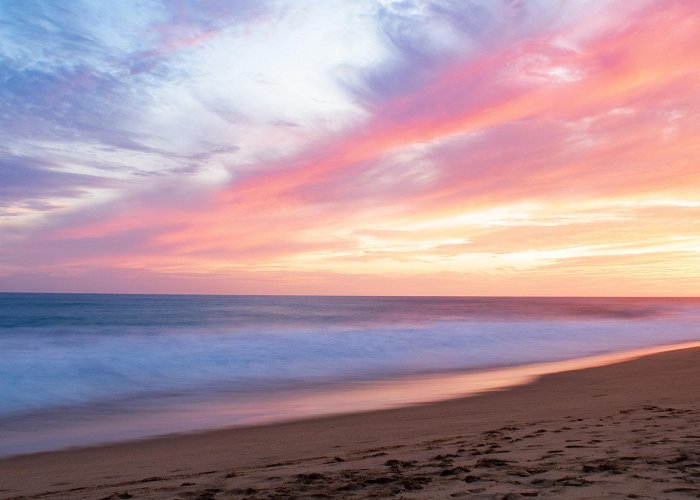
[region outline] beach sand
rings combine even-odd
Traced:
[[[361,498],[394,496],[408,498],[519,498],[523,497],[582,498],[628,497],[633,498],[700,498],[700,348],[661,353],[613,365],[547,375],[531,384],[463,399],[384,411],[319,418],[287,423],[173,436],[105,446],[21,456],[0,460],[0,498],[161,498],[165,499],[258,498]]]

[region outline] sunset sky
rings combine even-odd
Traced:
[[[700,295],[700,3],[696,0],[434,0],[144,1],[2,0],[0,10],[0,291],[53,291],[157,293],[455,295]]]

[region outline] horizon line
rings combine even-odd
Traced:
[[[122,296],[171,296],[194,297],[311,297],[334,298],[480,298],[503,299],[535,298],[550,299],[597,299],[604,298],[627,299],[700,299],[700,296],[682,295],[673,296],[657,295],[407,295],[335,294],[239,294],[233,293],[229,294],[221,293],[145,293],[123,292],[67,292],[45,291],[8,291],[0,290],[0,295],[20,294],[33,295],[99,295]]]

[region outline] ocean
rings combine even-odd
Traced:
[[[451,397],[512,385],[515,373],[528,373],[520,382],[531,379],[533,373],[555,371],[556,362],[700,340],[700,298],[500,298],[127,295],[0,293],[0,456],[226,426],[254,424],[302,417],[396,406]],[[537,365],[539,372],[522,370]]]

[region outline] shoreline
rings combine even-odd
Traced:
[[[314,387],[257,399],[249,399],[233,403],[223,400],[181,402],[173,407],[141,407],[118,417],[108,417],[103,409],[96,414],[94,409],[85,415],[77,415],[81,421],[76,425],[73,410],[59,410],[39,417],[29,414],[14,419],[19,423],[23,417],[36,420],[31,430],[35,443],[16,444],[12,439],[26,439],[27,427],[20,424],[19,429],[0,431],[0,438],[4,443],[4,450],[0,450],[0,460],[39,453],[97,447],[174,436],[288,423],[304,420],[396,409],[468,398],[492,391],[502,391],[529,384],[546,375],[610,365],[654,354],[689,348],[700,347],[700,340],[675,344],[666,344],[568,359],[452,372],[417,374],[404,377],[330,384],[326,387]],[[44,431],[39,423],[48,423],[52,426]]]
[[[345,414],[270,424],[165,436],[136,441],[10,457],[0,460],[0,497],[103,498],[124,493],[145,498],[164,498],[212,490],[211,497],[310,495],[315,491],[336,492],[333,496],[357,497],[399,493],[415,497],[444,496],[447,492],[473,494],[504,490],[573,495],[577,490],[595,496],[613,483],[623,490],[656,488],[660,495],[672,498],[677,494],[700,493],[700,436],[692,429],[700,424],[700,403],[695,395],[700,384],[700,347],[676,349],[603,366],[559,372],[540,377],[532,383],[458,399],[369,412]],[[682,468],[669,469],[664,477],[653,477],[652,469],[667,469],[646,463],[643,456],[634,459],[633,467],[619,457],[640,455],[633,442],[648,433],[665,436],[647,440],[644,450],[662,446],[646,459],[658,462],[664,454]],[[540,449],[519,444],[545,440],[536,462],[526,457],[528,452]],[[677,481],[679,471],[687,474],[678,492],[657,489]],[[571,467],[573,479],[561,482],[547,476]],[[526,470],[529,463],[551,463],[551,469],[538,472]],[[645,470],[650,479],[632,478],[622,472]],[[619,474],[595,468],[597,463],[620,469]],[[626,416],[645,415],[635,422]],[[592,441],[607,442],[605,449]],[[671,421],[684,423],[667,428]],[[566,486],[566,481],[582,485]]]

